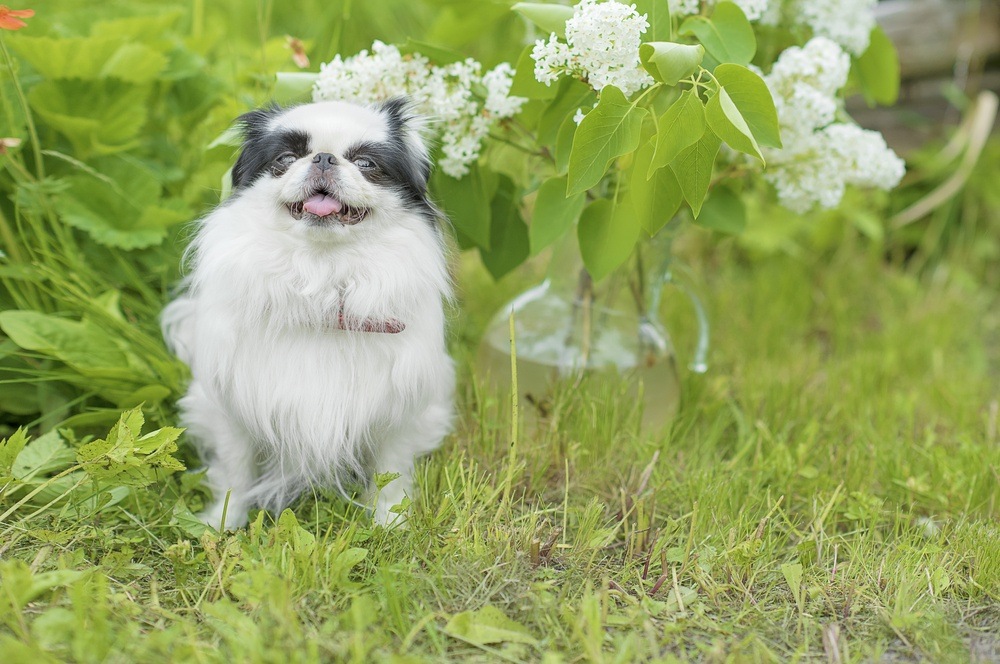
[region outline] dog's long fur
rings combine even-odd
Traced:
[[[245,144],[233,172],[234,195],[202,220],[188,255],[190,269],[178,297],[166,307],[162,319],[165,338],[176,354],[191,367],[192,383],[179,404],[183,423],[202,453],[215,502],[201,515],[211,525],[233,527],[244,525],[250,506],[279,510],[309,486],[341,487],[348,482],[369,481],[376,471],[401,474],[378,494],[373,518],[385,524],[398,517],[389,510],[411,492],[414,458],[437,447],[451,426],[454,369],[445,347],[443,300],[451,297],[442,236],[427,192],[428,154],[404,103],[395,101],[374,108],[330,101],[244,115]],[[336,162],[330,177],[335,196],[353,209],[367,209],[367,217],[353,225],[327,219],[295,218],[288,206],[309,196],[318,153],[332,154]],[[342,328],[340,320],[397,321],[404,327],[398,334]]]

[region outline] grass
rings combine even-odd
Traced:
[[[457,432],[421,468],[422,491],[407,530],[385,531],[335,496],[311,496],[277,519],[262,512],[247,530],[225,535],[198,532],[184,517],[201,500],[197,474],[173,475],[95,514],[66,505],[5,523],[0,548],[0,649],[4,662],[90,661],[399,661],[989,661],[1000,657],[1000,439],[998,429],[1000,309],[995,291],[964,280],[915,275],[861,249],[846,247],[818,266],[784,258],[749,265],[718,249],[709,285],[715,336],[711,370],[704,376],[686,375],[681,411],[666,433],[641,432],[636,409],[623,390],[596,385],[557,394],[547,416],[524,423],[512,448],[510,398],[475,383],[466,363]],[[463,275],[471,311],[456,323],[456,355],[466,359],[488,313],[515,281],[484,289],[482,275],[472,267]],[[671,317],[682,349],[692,333],[680,301]]]

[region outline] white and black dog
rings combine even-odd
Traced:
[[[443,300],[450,298],[450,282],[438,212],[427,195],[430,163],[418,122],[401,99],[374,106],[327,102],[260,110],[241,117],[245,143],[232,172],[233,195],[201,221],[189,252],[190,268],[179,295],[163,312],[163,333],[172,350],[191,367],[192,382],[179,404],[182,422],[203,455],[214,500],[201,517],[216,528],[244,526],[249,508],[281,509],[310,486],[342,488],[344,482],[370,482],[375,473],[394,472],[401,476],[380,491],[374,505],[374,520],[387,524],[404,517],[390,510],[411,492],[415,458],[436,448],[452,425],[454,370],[445,345]]]

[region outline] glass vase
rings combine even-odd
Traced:
[[[479,350],[478,367],[498,387],[510,389],[510,317],[513,312],[516,345],[518,390],[523,404],[542,402],[559,381],[577,381],[588,376],[592,382],[626,381],[631,394],[642,401],[643,426],[655,428],[667,424],[677,412],[680,396],[680,379],[672,340],[660,317],[660,300],[665,285],[676,285],[690,298],[698,324],[697,346],[689,369],[702,374],[706,369],[709,329],[701,300],[690,287],[677,282],[672,266],[669,235],[664,233],[639,245],[627,262],[601,281],[595,282],[584,267],[574,233],[555,249],[544,281],[514,298],[497,313],[488,326]]]

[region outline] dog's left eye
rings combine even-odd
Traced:
[[[361,170],[370,170],[375,169],[376,165],[373,160],[367,157],[358,157],[353,160],[353,163]]]

